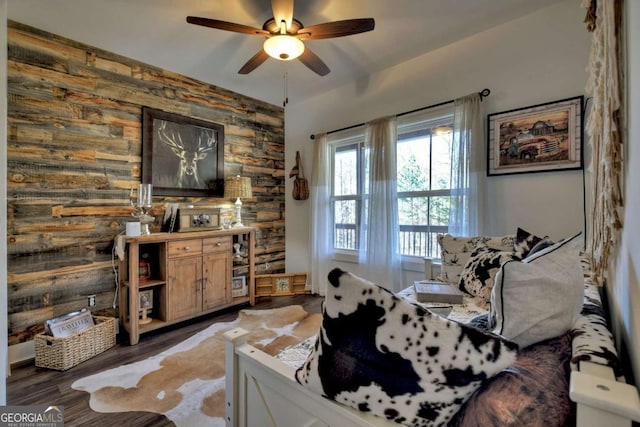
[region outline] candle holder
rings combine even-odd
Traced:
[[[241,244],[239,243],[234,243],[233,245],[234,251],[235,249],[234,257],[237,258],[242,258],[241,248]]]
[[[153,222],[155,218],[148,214],[152,207],[152,184],[140,184],[138,189],[137,198],[137,203],[134,202],[135,198],[133,194],[134,190],[132,188],[130,198],[131,206],[135,209],[135,213],[133,216],[137,217],[141,224],[141,235],[147,235],[151,234],[149,226]]]

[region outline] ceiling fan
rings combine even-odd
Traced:
[[[297,59],[310,69],[321,76],[328,74],[330,70],[324,62],[303,43],[304,40],[311,40],[341,37],[365,32],[373,30],[375,26],[374,18],[351,19],[331,22],[305,27],[293,17],[294,0],[271,0],[273,17],[266,21],[261,29],[254,27],[219,20],[192,16],[187,16],[187,23],[218,29],[246,34],[266,37],[263,48],[245,63],[238,72],[242,74],[248,74],[259,66],[270,56],[279,60],[290,60]]]

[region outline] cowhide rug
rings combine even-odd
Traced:
[[[238,326],[250,331],[248,342],[273,356],[283,349],[296,344],[317,333],[321,320],[321,313],[310,314],[300,306],[295,305],[269,310],[241,310],[237,319],[232,322],[216,323],[179,344],[159,354],[139,362],[125,365],[77,380],[72,385],[73,389],[90,392],[90,407],[97,412],[147,411],[165,415],[178,426],[224,426],[225,377],[223,333]]]

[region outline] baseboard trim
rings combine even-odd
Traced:
[[[21,364],[29,360],[35,360],[35,343],[33,340],[9,346],[8,349],[8,362],[10,366]]]

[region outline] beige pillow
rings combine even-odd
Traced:
[[[583,245],[582,235],[578,234],[532,255],[521,262],[511,261],[504,263],[496,276],[491,296],[490,326],[493,332],[517,343],[522,348],[541,341],[559,336],[571,329],[581,313],[583,303],[584,279],[579,253]]]
[[[464,267],[467,263],[473,251],[481,247],[486,247],[500,251],[509,252],[513,252],[515,240],[515,235],[495,236],[459,237],[453,236],[449,234],[440,234],[438,237],[438,242],[440,246],[442,262],[441,272],[437,279],[446,282],[458,285],[460,281],[460,277]]]

